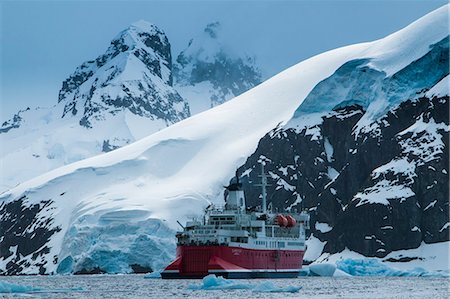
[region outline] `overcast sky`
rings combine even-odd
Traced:
[[[172,50],[175,57],[187,44],[190,38],[212,21],[221,21],[224,40],[236,48],[256,56],[257,62],[267,78],[309,57],[331,49],[350,44],[378,39],[398,30],[431,11],[447,3],[439,0],[415,1],[241,1],[49,1],[0,1],[1,23],[0,47],[1,53],[0,120],[4,121],[19,109],[38,106],[45,107],[55,105],[62,82],[83,61],[94,59],[105,51],[114,36],[133,22],[141,19],[154,23],[165,31],[172,45]]]

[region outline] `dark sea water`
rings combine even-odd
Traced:
[[[268,298],[410,298],[450,298],[450,282],[448,278],[397,277],[338,277],[334,278],[316,277],[302,277],[295,279],[276,279],[270,280],[275,286],[303,286],[298,293],[262,293],[249,290],[191,290],[187,287],[193,284],[200,285],[202,280],[175,280],[145,279],[143,275],[91,275],[87,276],[32,276],[0,277],[0,281],[30,286],[40,288],[41,291],[28,293],[0,294],[0,298],[105,298],[109,299],[122,298]],[[269,280],[260,279],[256,280],[239,280],[240,283],[249,284],[260,284]]]

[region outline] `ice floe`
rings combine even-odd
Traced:
[[[401,270],[389,267],[378,260],[374,259],[346,259],[336,262],[337,269],[338,269],[353,276],[397,276],[420,277],[450,277],[450,271],[428,271],[420,267],[417,267],[410,270]]]
[[[150,273],[149,273],[145,275],[144,276],[145,279],[160,279],[161,277],[161,272],[157,271],[155,271]]]
[[[302,287],[300,286],[293,286],[279,287],[275,285],[271,282],[270,281],[266,281],[261,283],[253,288],[253,292],[270,292],[268,293],[277,292],[284,292],[295,293],[299,291]]]
[[[69,288],[47,289],[39,288],[26,285],[17,284],[5,281],[0,281],[0,295],[2,294],[9,293],[9,294],[14,293],[38,293],[42,294],[49,293],[56,293],[77,292],[82,292],[85,290],[81,287]]]
[[[0,294],[3,293],[25,293],[37,291],[41,290],[39,288],[35,288],[30,286],[22,285],[15,284],[4,281],[0,281]]]
[[[287,292],[294,293],[299,291],[303,287],[299,286],[290,286],[280,287],[275,285],[269,281],[265,281],[258,284],[252,284],[240,282],[232,280],[228,280],[222,277],[216,277],[213,273],[203,278],[202,284],[198,285],[189,285],[187,289],[194,290],[221,290],[242,289],[246,289],[251,290],[254,292]]]

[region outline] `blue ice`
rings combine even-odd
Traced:
[[[322,264],[313,264],[309,266],[309,271],[310,276],[314,276],[331,277],[334,275],[336,268],[337,267],[333,264],[324,263]]]
[[[61,289],[45,289],[33,287],[25,285],[21,285],[8,282],[4,281],[0,281],[0,294],[5,293],[55,293],[76,292],[80,292],[84,291],[84,289],[80,287],[75,288]]]
[[[253,288],[254,293],[255,292],[271,292],[269,293],[276,292],[284,292],[295,293],[299,291],[302,287],[300,286],[293,286],[279,287],[275,285],[272,282],[268,281],[267,282],[263,282]]]
[[[237,282],[232,280],[228,280],[222,277],[217,277],[213,274],[211,274],[203,278],[202,283],[201,285],[190,285],[189,284],[188,289],[195,290],[212,290],[233,289],[250,289],[253,287],[249,284],[246,284]]]
[[[297,292],[303,287],[289,286],[285,287],[281,287],[275,286],[272,282],[268,281],[253,285],[254,284],[243,283],[232,280],[228,280],[222,277],[216,277],[213,273],[203,278],[202,284],[198,285],[189,285],[187,289],[196,290],[219,290],[242,289],[246,289],[251,290],[255,292],[290,292],[292,293]]]
[[[144,276],[145,279],[160,279],[161,277],[161,272],[157,271],[155,271],[150,273],[149,273],[145,275]]]
[[[0,281],[0,293],[26,293],[31,292],[38,291],[41,289],[28,286],[15,284],[3,281]]]
[[[351,275],[356,276],[401,276],[414,277],[425,276],[429,277],[433,276],[442,277],[449,277],[450,273],[447,271],[428,271],[424,269],[419,267],[408,270],[400,270],[392,268],[375,259],[346,259],[341,261],[337,261],[336,264],[337,268]]]

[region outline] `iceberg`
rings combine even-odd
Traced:
[[[211,274],[203,278],[202,283],[201,285],[190,285],[189,284],[188,289],[195,290],[210,290],[243,289],[250,289],[253,287],[249,284],[247,284],[236,282],[232,280],[228,280],[222,277],[217,277],[213,274]]]
[[[28,286],[15,284],[4,281],[0,281],[0,294],[3,293],[25,293],[38,291],[41,289]]]
[[[344,259],[336,262],[337,269],[354,276],[376,276],[419,277],[450,277],[450,271],[429,271],[419,267],[414,268],[410,270],[399,270],[388,266],[376,259]]]
[[[201,285],[189,285],[187,289],[194,290],[221,290],[242,289],[246,289],[251,290],[254,292],[287,292],[294,293],[299,291],[302,287],[291,286],[281,287],[275,286],[272,282],[268,281],[258,284],[254,285],[245,283],[237,282],[233,280],[228,280],[222,277],[216,277],[213,273],[203,278]]]
[[[310,276],[315,276],[332,277],[334,274],[336,270],[336,265],[327,263],[323,263],[319,264],[313,264],[309,266]]]
[[[155,271],[150,273],[149,273],[145,275],[144,276],[145,279],[160,279],[161,277],[161,272],[159,271]]]
[[[356,276],[403,276],[401,271],[392,269],[379,261],[375,259],[346,259],[341,261],[337,261],[336,264],[337,268],[351,275]]]
[[[353,276],[339,269],[336,269],[334,273],[333,277],[351,277]]]

